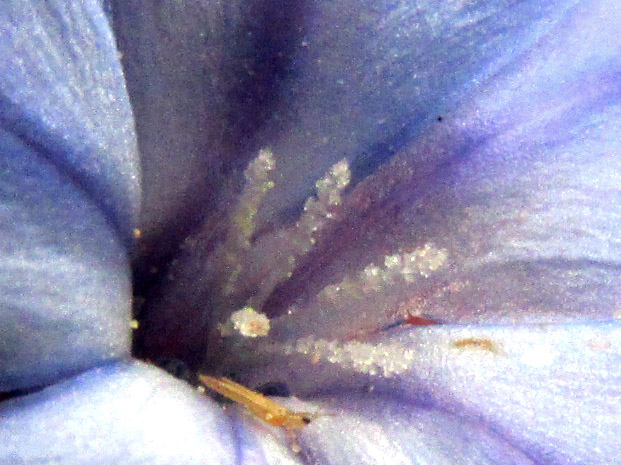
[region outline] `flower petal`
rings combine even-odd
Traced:
[[[9,0],[0,7],[0,28],[3,32],[0,42],[0,85],[2,92],[0,102],[0,120],[4,127],[38,150],[64,173],[87,191],[129,243],[136,222],[139,197],[138,161],[132,116],[115,45],[107,19],[101,9],[101,2],[94,0],[67,3],[62,1],[27,3],[16,0]]]
[[[202,464],[208,463],[235,464],[237,454],[230,423],[222,417],[220,407],[195,392],[186,384],[171,377],[163,371],[135,362],[122,362],[96,369],[33,394],[3,402],[0,406],[0,463],[28,463],[51,462],[71,465],[99,463]]]
[[[35,152],[11,134],[0,131],[0,202],[2,214],[0,250],[0,329],[0,391],[35,387],[71,375],[107,360],[129,354],[129,319],[131,292],[127,253],[114,230],[90,197],[45,157]]]
[[[618,421],[621,410],[621,378],[616,368],[621,362],[621,326],[617,323],[502,326],[498,327],[464,326],[435,326],[426,328],[396,329],[374,340],[329,345],[320,341],[310,341],[289,349],[288,357],[268,343],[259,348],[265,351],[248,383],[257,385],[268,380],[286,380],[293,392],[316,399],[329,394],[336,396],[370,390],[377,396],[399,396],[401,408],[429,405],[468,420],[486,425],[527,455],[536,463],[546,464],[569,463],[601,464],[613,463],[620,458],[617,439],[621,433],[621,425]]]
[[[535,463],[504,439],[483,425],[462,420],[441,411],[413,406],[409,402],[397,401],[374,395],[360,396],[343,395],[330,402],[329,406],[338,406],[338,416],[318,420],[301,434],[301,446],[321,464],[369,464],[385,463],[405,465],[423,463],[466,465],[474,463],[481,464],[504,464],[525,465]]]
[[[449,464],[498,464],[531,465],[535,463],[518,449],[486,427],[454,416],[446,412],[412,404],[406,400],[372,393],[340,392],[335,391],[328,396],[318,396],[311,402],[302,402],[295,399],[286,399],[280,401],[294,411],[312,412],[317,417],[301,430],[287,432],[266,425],[236,409],[232,414],[234,420],[239,423],[237,429],[243,448],[242,464],[302,463],[370,465],[384,462],[396,465],[407,465],[420,463]]]
[[[0,8],[0,97],[1,153],[0,192],[2,240],[0,244],[0,288],[2,337],[0,341],[0,391],[29,388],[56,380],[129,352],[130,279],[127,249],[132,241],[139,201],[138,157],[131,113],[113,37],[99,1],[65,2],[25,2],[8,0]]]

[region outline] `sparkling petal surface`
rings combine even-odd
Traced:
[[[258,234],[244,246],[243,224],[232,217],[229,242],[214,250],[207,228],[191,240],[174,270],[165,299],[156,303],[164,312],[212,305],[215,318],[251,304],[272,318],[269,338],[250,339],[213,330],[206,367],[241,376],[251,385],[273,380],[287,381],[294,392],[316,399],[327,391],[337,400],[372,387],[376,395],[449,411],[455,422],[466,421],[490,428],[508,443],[508,450],[536,463],[607,463],[618,459],[615,441],[620,399],[614,367],[618,362],[619,249],[616,235],[619,201],[618,134],[618,80],[614,70],[619,48],[610,41],[619,12],[604,1],[565,10],[521,36],[521,45],[478,65],[483,72],[457,84],[452,105],[437,105],[393,159],[317,215],[311,213],[322,201],[321,186],[329,175],[299,169],[309,157],[279,157],[281,147],[285,155],[297,148],[323,153],[300,134],[319,133],[309,122],[301,127],[310,129],[274,138],[275,184],[256,216]],[[294,179],[316,175],[316,192],[292,225],[261,228],[261,214],[269,216],[293,198],[279,193],[304,185]],[[309,448],[324,451],[321,461],[342,460],[339,440],[329,434]],[[318,69],[296,84],[313,96],[310,83],[322,70],[317,61],[307,64]],[[429,445],[427,452],[441,458],[446,445]],[[359,444],[367,441],[371,427],[354,434]],[[366,145],[356,135],[339,143]],[[249,177],[240,199],[254,188]],[[308,96],[302,115],[312,107],[313,98]],[[296,164],[296,174],[287,171],[292,159]],[[353,96],[343,108],[356,108]],[[361,109],[361,128],[369,113]],[[457,66],[454,77],[469,70]],[[363,85],[347,88],[363,94]],[[442,60],[432,70],[441,74]]]
[[[394,330],[382,337],[351,345],[348,351],[342,350],[344,344],[324,352],[321,345],[309,345],[288,356],[271,357],[271,366],[264,366],[267,355],[261,359],[262,369],[249,382],[256,384],[286,376],[292,391],[314,398],[330,395],[342,401],[370,389],[379,398],[397,396],[396,402],[411,408],[430,405],[479,425],[485,425],[536,463],[568,464],[573,463],[605,464],[621,459],[616,440],[621,431],[617,418],[621,412],[621,391],[617,366],[621,362],[620,327],[616,322],[597,324],[501,326],[450,326]],[[324,438],[331,448],[337,440],[327,434]]]
[[[388,463],[398,465],[435,463],[440,464],[501,464],[526,465],[534,463],[527,456],[487,427],[458,418],[444,411],[413,405],[407,401],[367,392],[350,392],[346,395],[335,394],[333,395],[317,395],[313,402],[304,402],[294,399],[284,400],[285,405],[294,410],[316,413],[317,417],[304,429],[288,436],[236,411],[232,412],[232,417],[239,422],[238,434],[245,446],[241,464],[262,463],[268,464],[279,463],[360,464]],[[292,452],[296,445],[301,447],[302,451],[298,453]]]
[[[137,216],[139,184],[136,144],[131,113],[117,53],[107,19],[101,11],[99,2],[29,2],[7,1],[0,9],[0,123],[2,128],[0,203],[1,252],[0,325],[0,390],[27,389],[73,374],[106,360],[129,354],[130,277],[127,251]]]
[[[129,243],[137,216],[139,196],[138,161],[131,109],[128,101],[116,48],[108,20],[101,9],[101,2],[90,0],[78,2],[28,2],[8,0],[0,10],[0,28],[3,32],[0,42],[0,124],[28,144],[36,148],[63,173],[87,192],[113,225],[120,230],[124,240]]]
[[[292,439],[235,409],[230,424],[211,403],[155,369],[127,362],[102,368],[1,405],[0,462],[55,460],[61,463],[123,462],[136,463],[378,463],[430,463],[601,464],[619,462],[619,318],[618,265],[619,147],[618,8],[612,1],[572,2],[327,2],[290,9],[263,2],[213,7],[164,2],[149,10],[115,10],[139,120],[151,196],[145,226],[158,234],[172,223],[188,231],[188,212],[211,213],[200,232],[186,243],[164,284],[147,305],[156,319],[144,324],[156,350],[202,359],[207,331],[210,345],[205,368],[236,374],[251,386],[278,380],[309,402],[282,401],[292,409],[318,408],[327,411],[299,433],[300,455],[293,454]],[[23,4],[9,1],[2,9],[4,57],[19,56],[18,61],[2,61],[3,182],[0,186],[7,237],[1,292],[7,304],[3,358],[19,356],[0,368],[2,389],[37,385],[127,353],[128,273],[123,248],[132,232],[138,190],[131,121],[107,18],[96,2]],[[271,318],[269,339],[225,336],[221,329],[230,313],[249,305]],[[247,175],[245,187],[229,178],[263,146],[273,149],[276,167],[271,180]],[[176,208],[190,200],[201,206],[176,217]],[[169,164],[169,152],[181,152],[179,164]],[[207,183],[197,172],[214,166]],[[62,330],[79,340],[62,341]],[[239,186],[241,204],[231,195]]]
[[[91,370],[79,376],[33,394],[1,403],[0,412],[3,419],[0,428],[0,464],[52,462],[60,464],[122,463],[135,464],[236,464],[236,448],[230,423],[222,416],[218,405],[197,393],[191,387],[160,370],[137,362],[120,362]]]
[[[90,198],[46,157],[34,151],[13,135],[0,130],[0,256],[0,391],[31,388],[61,379],[110,359],[128,354],[130,346],[129,321],[131,286],[126,252],[117,233]]]

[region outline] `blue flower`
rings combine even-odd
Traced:
[[[568,2],[324,2],[160,3],[139,8],[128,3],[9,1],[0,6],[0,255],[0,393],[0,463],[349,463],[606,464],[619,462],[621,387],[617,368],[621,360],[618,219],[621,213],[619,137],[619,9],[612,1]],[[295,434],[263,424],[239,406],[226,408],[150,363],[164,358],[182,359],[193,371],[232,377],[251,387],[279,381],[295,396],[281,400],[289,409],[314,412],[314,420]],[[130,349],[132,285],[138,325]]]

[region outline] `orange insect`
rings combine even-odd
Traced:
[[[198,377],[203,384],[214,391],[242,405],[260,419],[265,422],[274,426],[283,427],[289,431],[303,428],[311,422],[317,415],[301,412],[294,412],[258,393],[226,378],[216,378],[199,374]]]

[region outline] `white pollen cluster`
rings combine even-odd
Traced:
[[[446,250],[437,248],[432,244],[428,243],[421,247],[409,252],[402,252],[384,256],[382,267],[374,264],[367,265],[355,278],[347,277],[338,284],[326,286],[319,294],[320,298],[333,303],[338,300],[346,300],[359,299],[366,294],[383,292],[387,289],[399,284],[410,284],[420,277],[427,278],[445,264],[448,256]]]
[[[234,211],[252,213],[247,217],[235,216],[234,224],[243,230],[241,239],[230,243],[230,247],[225,256],[229,258],[227,268],[233,271],[230,275],[227,287],[228,295],[246,283],[253,283],[252,295],[245,304],[259,309],[276,286],[288,279],[297,265],[299,260],[311,250],[316,240],[316,236],[333,218],[341,202],[341,193],[350,181],[350,173],[347,161],[343,160],[334,165],[325,176],[316,182],[316,196],[306,199],[304,210],[297,221],[292,225],[261,236],[251,245],[248,240],[252,233],[245,230],[251,224],[254,229],[253,219],[263,194],[274,185],[265,176],[275,165],[270,157],[269,170],[246,171],[247,183],[238,202],[251,205],[238,205]],[[258,184],[265,187],[259,189]]]
[[[275,186],[269,175],[274,170],[275,164],[272,152],[268,149],[262,149],[257,156],[248,166],[244,172],[246,183],[229,220],[233,226],[228,231],[224,245],[220,251],[222,258],[230,272],[224,290],[225,295],[229,295],[234,292],[236,283],[243,268],[243,257],[251,248],[250,239],[255,229],[255,219],[261,203],[267,192]]]
[[[334,208],[341,204],[341,194],[344,188],[350,183],[351,175],[347,160],[342,160],[333,166],[327,174],[315,183],[317,196],[308,198],[305,203],[303,212],[293,228],[288,231],[296,249],[294,253],[296,258],[307,253],[315,242],[315,235],[333,218]]]
[[[234,329],[238,331],[243,337],[252,337],[252,338],[265,336],[269,333],[270,327],[270,320],[265,314],[257,312],[251,307],[245,307],[231,314],[230,321]]]
[[[298,340],[293,344],[286,344],[284,350],[286,355],[301,354],[311,357],[313,363],[324,361],[338,365],[343,368],[366,374],[388,378],[405,372],[409,370],[415,357],[415,352],[398,344],[355,342],[343,342],[320,339],[315,339],[311,337],[305,337]]]
[[[229,237],[239,237],[238,244],[245,248],[250,248],[249,240],[254,231],[255,226],[254,221],[261,202],[268,191],[274,187],[274,182],[270,179],[270,175],[276,166],[272,152],[268,149],[262,149],[257,156],[248,166],[244,172],[244,176],[246,180],[246,185],[242,192],[232,216],[232,222],[237,226],[236,230],[238,234],[230,234]]]
[[[270,321],[261,311],[266,300],[278,285],[289,279],[299,262],[313,247],[319,234],[329,222],[337,219],[341,204],[342,192],[349,185],[351,174],[347,160],[342,160],[332,166],[325,176],[315,183],[316,194],[308,198],[298,219],[294,223],[257,234],[256,219],[266,195],[275,185],[272,179],[276,164],[273,154],[269,149],[263,149],[244,171],[245,183],[234,204],[226,209],[230,211],[224,239],[210,255],[203,281],[209,286],[210,303],[217,313],[214,318],[220,321],[218,328],[221,336],[228,337],[237,334],[247,337],[263,336],[269,331]]]
[[[397,280],[403,280],[409,283],[415,281],[417,276],[428,277],[445,263],[447,256],[446,250],[437,248],[428,242],[422,247],[416,249],[410,252],[401,253],[385,256],[383,266],[369,265],[361,272],[360,277],[365,286],[373,289],[382,288],[393,283]]]

